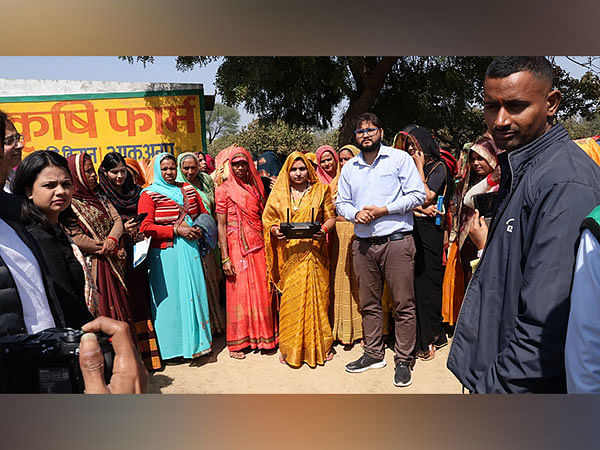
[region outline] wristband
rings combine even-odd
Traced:
[[[321,232],[322,231],[326,234],[328,234],[329,230],[324,224],[321,228]]]
[[[118,241],[115,237],[111,236],[108,236],[107,239],[109,239],[113,241],[114,241],[114,242],[118,247]]]

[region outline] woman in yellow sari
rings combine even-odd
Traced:
[[[331,351],[333,340],[327,312],[329,296],[329,262],[328,247],[325,237],[335,226],[335,215],[329,186],[319,183],[316,173],[308,159],[299,151],[289,155],[279,175],[267,202],[263,215],[266,256],[270,282],[282,293],[280,309],[279,338],[281,361],[298,368],[305,362],[310,366],[322,365],[333,357]],[[314,211],[314,219],[322,224],[321,229],[310,239],[286,239],[280,230],[280,223],[287,221],[288,209],[291,222],[310,222]]]

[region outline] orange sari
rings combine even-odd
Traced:
[[[313,208],[315,220],[321,223],[335,216],[330,190],[328,186],[318,182],[315,172],[306,157],[301,152],[293,152],[287,159],[269,197],[263,216],[263,221],[266,255],[270,280],[282,294],[280,307],[279,344],[282,357],[290,366],[299,367],[305,362],[310,366],[323,365],[332,346],[333,339],[328,317],[329,285],[329,261],[328,246],[325,239],[320,240],[306,239],[279,240],[273,237],[270,231],[272,227],[286,221],[289,207],[291,222],[310,222]],[[289,173],[292,165],[298,159],[302,159],[307,167],[310,186],[296,210],[292,208],[290,197]]]

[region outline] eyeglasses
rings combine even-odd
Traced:
[[[5,137],[4,141],[4,145],[7,146],[12,146],[19,142],[21,143],[24,142],[24,136],[21,134],[17,133],[14,135]]]
[[[379,128],[368,128],[366,129],[360,129],[354,130],[354,134],[358,136],[359,135],[363,135],[365,134],[369,136],[373,135],[373,134],[379,130]]]

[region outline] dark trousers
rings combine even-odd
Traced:
[[[354,269],[358,279],[359,287],[359,298],[362,317],[364,345],[365,351],[369,356],[378,359],[383,359],[384,355],[383,329],[383,317],[381,301],[384,281],[388,283],[393,300],[393,308],[392,313],[395,331],[394,358],[396,363],[400,361],[412,362],[412,353],[414,349],[416,329],[414,287],[414,269],[415,245],[412,235],[407,235],[403,239],[380,244],[370,244],[357,238],[352,244]]]
[[[415,290],[417,325],[415,351],[426,351],[440,333],[443,319],[441,311],[442,307],[442,289],[443,277],[442,264],[443,242],[443,231],[441,227],[435,225],[434,219],[426,218],[415,218],[414,233],[416,249],[415,270]]]

